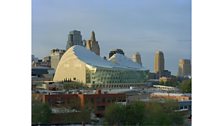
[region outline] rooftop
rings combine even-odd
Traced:
[[[74,46],[70,48],[74,48],[73,49],[74,54],[79,58],[77,59],[79,59],[88,64],[92,66],[104,67],[109,68],[120,68],[140,70],[147,70],[139,64],[134,62],[129,58],[128,58],[125,56],[120,54],[116,54],[112,56],[109,60],[106,60],[92,52],[84,47],[77,45]]]

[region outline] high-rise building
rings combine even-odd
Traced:
[[[74,45],[79,45],[83,46],[82,35],[81,37],[81,32],[76,30],[74,30],[70,32],[69,31],[67,45],[66,46],[66,50],[73,46]]]
[[[92,31],[90,40],[87,40],[86,43],[86,48],[98,55],[100,55],[100,48],[98,42],[99,41],[96,41],[95,35],[94,31]]]
[[[142,65],[141,58],[141,54],[140,56],[139,52],[136,53],[132,55],[132,60],[137,63],[141,65]]]
[[[155,55],[154,64],[154,72],[157,73],[161,73],[164,69],[164,64],[165,60],[164,62],[164,56],[163,52],[159,51],[157,51]]]
[[[123,50],[121,49],[114,49],[112,50],[111,50],[109,54],[109,58],[113,56],[113,55],[118,53],[119,54],[125,55]]]
[[[51,58],[50,57],[51,63],[51,68],[54,68],[56,70],[58,64],[62,56],[65,52],[65,50],[57,49],[52,49],[50,54]]]
[[[191,76],[191,61],[188,59],[181,59],[179,60],[178,71],[178,76],[180,77],[184,77]]]

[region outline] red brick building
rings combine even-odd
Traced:
[[[52,94],[54,95],[46,94],[34,94],[32,95],[34,100],[36,100],[40,101],[44,103],[48,103],[51,107],[68,107],[74,109],[89,109],[93,111],[98,116],[103,116],[105,111],[105,108],[112,103],[119,102],[125,102],[126,100],[126,95],[124,94],[113,94],[101,93],[101,90],[97,90],[95,94]]]
[[[84,107],[89,107],[89,105],[97,116],[103,116],[104,112],[105,112],[105,108],[112,103],[119,102],[125,102],[126,100],[126,95],[124,94],[113,94],[101,93],[101,90],[97,90],[95,94],[79,94],[81,105],[81,107],[86,108]]]

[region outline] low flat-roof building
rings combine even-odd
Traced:
[[[164,83],[171,82],[177,82],[177,81],[176,77],[171,77],[173,76],[169,77],[163,77],[165,76],[161,77],[160,76],[159,81]]]
[[[150,98],[158,99],[162,99],[162,98],[166,99],[170,99],[180,101],[184,101],[191,100],[191,96],[186,95],[179,93],[152,93],[151,95],[150,93]]]
[[[40,101],[44,103],[48,103],[51,107],[56,107],[54,106],[61,107],[66,107],[78,109],[86,109],[90,108],[94,110],[94,113],[98,116],[103,116],[105,111],[105,108],[112,103],[119,102],[126,102],[126,95],[123,93],[111,94],[105,93],[101,93],[101,90],[97,90],[96,93],[88,94],[82,94],[84,93],[78,94],[51,94],[32,94],[34,100],[36,100]]]
[[[54,69],[47,67],[42,67],[38,66],[40,67],[33,67],[32,70],[32,84],[35,84],[36,82],[51,81],[53,80],[53,76],[55,72]]]

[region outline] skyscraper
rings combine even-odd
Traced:
[[[86,48],[98,55],[100,55],[100,48],[98,42],[99,41],[96,41],[95,35],[94,31],[92,31],[90,40],[87,40],[86,43]]]
[[[157,73],[161,73],[164,69],[164,61],[165,63],[164,59],[164,55],[162,51],[157,51],[155,55],[154,62],[154,72]]]
[[[141,58],[141,54],[140,56],[139,52],[136,53],[132,55],[132,60],[137,63],[141,65],[142,65]]]
[[[66,47],[66,50],[73,46],[74,45],[79,45],[83,46],[82,35],[81,37],[81,32],[76,30],[72,30],[74,31],[70,31],[68,35],[68,39]]]
[[[191,76],[191,61],[188,59],[181,59],[179,60],[178,71],[178,76],[181,77]]]

